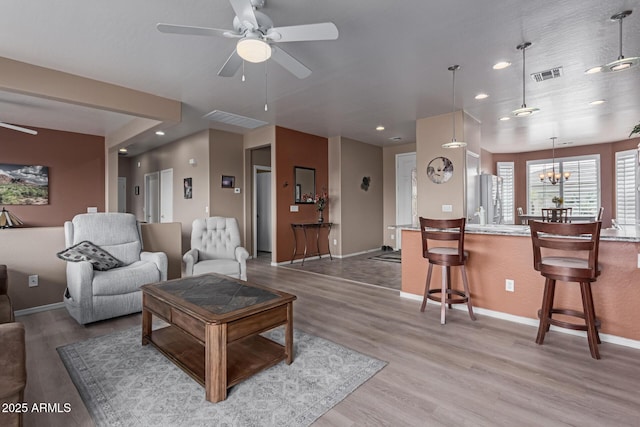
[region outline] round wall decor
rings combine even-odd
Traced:
[[[437,157],[429,162],[427,169],[427,175],[430,180],[435,183],[438,184],[444,183],[450,180],[453,174],[453,166],[452,161],[445,157]]]

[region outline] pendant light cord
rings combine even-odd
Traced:
[[[624,57],[622,51],[622,43],[623,39],[622,38],[622,24],[623,18],[620,18],[619,21],[619,55],[618,60],[624,59]]]
[[[523,64],[522,73],[523,87],[522,91],[523,95],[523,101],[522,108],[526,108],[525,93],[525,84],[526,79],[525,64],[526,64],[525,59],[525,55],[526,45],[523,45],[522,51],[523,57]]]
[[[455,77],[456,67],[454,66],[452,71],[453,73],[452,94],[452,119],[453,137],[452,141],[456,142],[456,138],[455,134],[456,130],[455,125]]]

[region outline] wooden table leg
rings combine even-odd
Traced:
[[[205,386],[206,400],[215,403],[226,399],[227,395],[227,324],[211,324],[207,323],[205,333]]]
[[[294,358],[293,351],[293,303],[287,303],[287,321],[285,327],[285,345],[286,363],[291,364]]]
[[[152,313],[143,307],[142,314],[142,345],[147,345],[149,341],[147,338],[151,336],[152,326]]]

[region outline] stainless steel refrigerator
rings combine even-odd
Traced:
[[[484,207],[487,224],[500,224],[504,223],[502,202],[503,198],[503,189],[502,178],[495,175],[485,174],[480,174],[478,182],[479,182],[480,206]]]

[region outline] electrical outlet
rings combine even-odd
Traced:
[[[506,279],[505,282],[505,290],[510,292],[514,292],[514,280],[512,279]]]
[[[297,212],[299,211],[299,207],[296,205],[290,205],[290,212]]]
[[[336,246],[337,244],[337,239],[333,239],[333,245]]]
[[[28,277],[28,286],[31,287],[37,287],[38,285],[38,275],[31,275],[29,276]]]
[[[391,234],[393,235],[390,236],[391,240],[395,240],[395,235]]]

